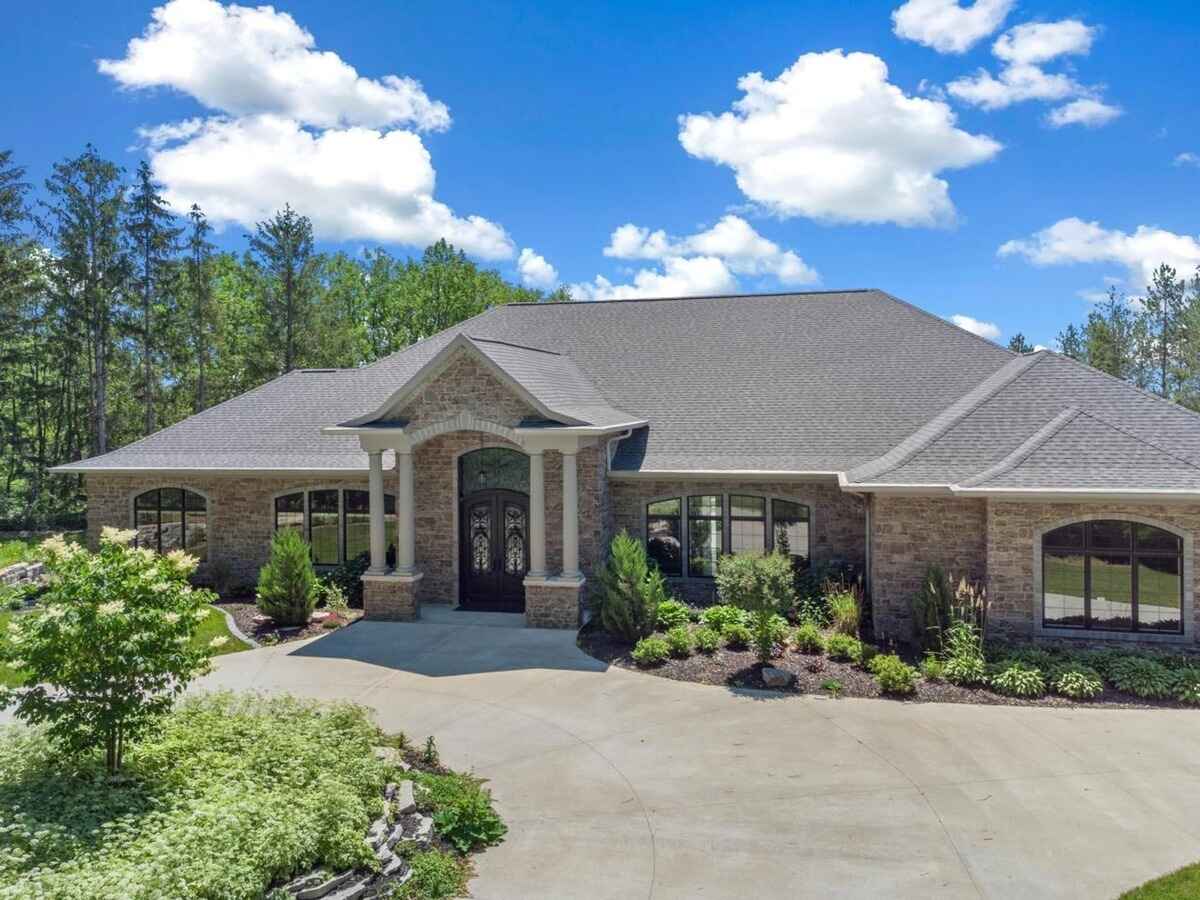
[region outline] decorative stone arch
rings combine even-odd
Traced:
[[[1192,532],[1168,521],[1120,511],[1097,511],[1066,516],[1035,527],[1032,537],[1033,563],[1032,567],[1033,623],[1035,635],[1055,639],[1081,639],[1101,641],[1122,641],[1174,643],[1193,642],[1195,633],[1193,584],[1194,562],[1194,537]],[[1126,521],[1155,527],[1182,538],[1182,634],[1159,634],[1147,632],[1098,632],[1087,630],[1073,631],[1044,627],[1043,564],[1042,540],[1047,533],[1068,525],[1101,520]]]
[[[502,438],[519,447],[523,447],[523,443],[515,429],[479,417],[468,411],[463,411],[455,416],[411,430],[405,430],[404,435],[411,449],[437,436],[458,431],[471,431],[491,434]]]

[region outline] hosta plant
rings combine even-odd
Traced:
[[[750,627],[739,623],[731,623],[722,629],[722,638],[728,648],[741,650],[745,649],[752,643],[753,637]]]
[[[1174,699],[1193,705],[1200,705],[1200,668],[1183,668],[1176,671],[1173,676]]]
[[[673,628],[687,625],[691,616],[691,611],[689,607],[677,600],[669,599],[659,604],[657,610],[657,628],[663,631],[668,631]]]
[[[727,604],[719,604],[705,608],[700,615],[700,620],[702,624],[720,631],[730,624],[746,624],[747,616],[746,612],[739,607]]]
[[[1055,693],[1076,700],[1092,699],[1103,693],[1103,680],[1095,670],[1085,666],[1068,664],[1050,672],[1050,686]]]
[[[989,680],[990,685],[995,692],[1009,696],[1027,698],[1038,697],[1044,694],[1046,689],[1046,682],[1041,670],[1029,667],[1018,660],[1000,664],[999,669]]]
[[[1109,680],[1118,689],[1142,698],[1155,699],[1165,699],[1173,694],[1173,680],[1172,673],[1160,663],[1151,659],[1133,656],[1126,656],[1112,663],[1109,667]]]
[[[825,649],[825,638],[815,623],[809,621],[803,623],[794,630],[793,641],[798,651],[805,653],[822,653]]]

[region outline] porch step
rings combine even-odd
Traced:
[[[426,623],[444,625],[466,625],[492,627],[524,628],[526,624],[525,614],[519,613],[485,612],[466,610],[446,605],[422,603],[419,620]]]

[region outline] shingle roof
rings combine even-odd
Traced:
[[[367,460],[353,436],[321,435],[322,426],[368,419],[456,340],[484,356],[560,422],[616,425],[639,419],[648,423],[620,443],[612,464],[616,471],[843,472],[850,485],[960,485],[963,489],[1193,485],[1192,467],[1200,462],[1200,416],[1048,351],[1020,357],[878,290],[836,292],[554,304],[516,304],[499,307],[361,369],[292,373],[118,451],[67,468],[72,471],[115,468],[366,469]]]

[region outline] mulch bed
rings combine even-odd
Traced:
[[[579,633],[578,645],[584,652],[606,663],[646,674],[675,680],[737,688],[761,690],[782,694],[806,694],[831,695],[822,685],[831,679],[841,682],[840,696],[893,699],[899,702],[939,702],[1070,708],[1084,707],[1196,709],[1178,701],[1144,699],[1106,687],[1102,694],[1090,701],[1078,701],[1048,693],[1041,698],[1029,699],[1007,697],[982,688],[971,688],[919,679],[915,694],[900,698],[882,694],[872,676],[852,663],[835,661],[819,654],[807,654],[788,649],[772,660],[771,665],[794,674],[794,682],[787,688],[769,688],[762,682],[761,667],[753,651],[723,648],[711,654],[695,653],[687,658],[673,658],[659,666],[644,668],[637,665],[631,657],[632,644],[617,640],[599,629],[586,628]],[[905,661],[915,664],[916,660],[908,655]]]
[[[281,643],[308,639],[329,633],[329,631],[352,624],[363,616],[362,609],[351,609],[343,616],[334,615],[323,621],[310,621],[308,625],[301,628],[279,628],[272,622],[255,622],[254,618],[260,613],[254,601],[234,600],[221,600],[216,606],[232,615],[238,627],[242,632],[260,643]]]

